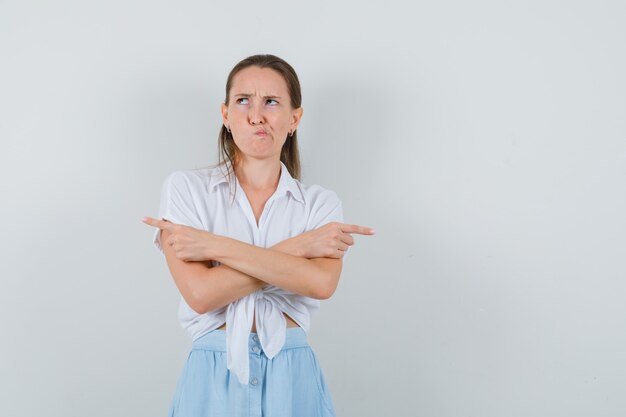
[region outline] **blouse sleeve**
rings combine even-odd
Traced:
[[[159,211],[159,218],[163,220],[167,220],[173,223],[184,225],[199,229],[203,229],[202,222],[198,214],[194,201],[194,194],[192,180],[182,171],[176,171],[167,176],[162,185],[161,191]],[[153,242],[157,249],[163,253],[162,244],[160,237],[160,229],[157,228],[154,233]]]
[[[307,227],[307,230],[311,230],[316,229],[330,222],[335,222],[344,223],[342,203],[338,195],[334,191],[326,189],[316,197],[312,205],[311,213]],[[349,249],[344,254],[343,258],[346,259]]]

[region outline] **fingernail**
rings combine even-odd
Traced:
[[[375,234],[375,230],[374,229],[370,229],[370,233],[373,234]]]
[[[142,217],[142,219],[141,220],[145,222],[146,220],[147,222],[147,217]]]

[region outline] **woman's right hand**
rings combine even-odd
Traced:
[[[354,244],[354,239],[350,233],[369,235],[374,235],[374,229],[367,227],[336,222],[331,222],[316,229],[310,230],[292,238],[295,252],[299,256],[307,258],[318,258],[322,257],[333,258],[342,258],[347,250]]]

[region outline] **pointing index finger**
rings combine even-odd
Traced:
[[[167,221],[156,219],[149,217],[145,217],[141,220],[145,223],[152,226],[159,228],[159,229],[171,231],[172,230],[170,230],[173,224]]]
[[[373,228],[362,226],[350,224],[342,224],[341,228],[343,232],[352,233],[362,234],[367,235],[371,235],[375,234],[375,230]]]

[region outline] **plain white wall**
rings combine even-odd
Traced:
[[[80,1],[39,2],[0,1],[0,171],[2,236],[0,240],[0,393],[4,416],[164,416],[191,342],[176,320],[178,294],[162,257],[151,244],[152,232],[139,218],[157,213],[161,182],[171,171],[208,165],[216,160],[219,108],[228,71],[239,60],[253,53],[273,53],[289,61],[300,74],[305,112],[299,132],[305,181],[334,189],[343,200],[346,222],[375,227],[376,237],[357,236],[337,291],[314,318],[310,339],[326,375],[339,416],[547,416],[622,416],[626,414],[626,283],[626,104],[625,5],[617,1],[338,2]]]

